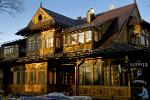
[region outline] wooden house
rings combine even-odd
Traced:
[[[149,61],[150,29],[150,24],[142,19],[141,17],[136,3],[134,3],[129,5],[104,12],[103,13],[95,14],[93,7],[87,12],[87,16],[84,18],[72,19],[60,14],[56,13],[45,8],[41,6],[39,8],[32,18],[29,24],[23,29],[16,33],[18,35],[25,36],[25,46],[20,45],[23,46],[24,56],[18,55],[12,56],[17,58],[10,68],[10,73],[12,73],[12,77],[8,88],[11,92],[19,94],[42,94],[56,91],[58,92],[62,92],[67,89],[71,91],[73,95],[87,95],[95,97],[104,97],[127,98],[131,98],[132,92],[132,82],[137,79],[143,79],[150,83],[150,79],[146,77],[150,71],[149,65]],[[11,56],[6,55],[7,47],[8,46],[4,45],[5,50],[4,51],[3,64]],[[12,47],[10,44],[6,44],[11,48]],[[19,48],[16,44],[14,48]],[[23,49],[14,49],[18,51]],[[142,74],[137,73],[140,71]]]
[[[5,91],[5,92],[9,92],[9,84],[12,84],[13,78],[13,73],[11,72],[13,68],[13,65],[16,64],[17,59],[20,57],[24,57],[25,55],[25,48],[26,44],[25,43],[25,39],[20,39],[22,40],[18,40],[5,43],[1,45],[0,56],[0,83],[1,85],[0,89],[6,90]]]

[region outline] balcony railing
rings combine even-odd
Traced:
[[[131,88],[127,86],[79,86],[78,89],[78,94],[81,95],[86,95],[98,97],[106,97],[121,98],[119,97],[126,98],[130,98],[131,96]]]

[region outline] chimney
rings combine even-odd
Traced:
[[[115,6],[112,4],[109,5],[109,10],[111,10],[115,9]]]
[[[87,22],[90,23],[92,23],[90,22],[94,19],[95,13],[94,15],[95,12],[93,8],[90,8],[87,13]]]

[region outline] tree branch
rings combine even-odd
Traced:
[[[2,11],[6,12],[10,14],[14,14],[15,16],[15,13],[22,13],[24,10],[24,4],[22,0],[0,0],[0,11]]]

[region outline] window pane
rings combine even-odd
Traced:
[[[69,36],[70,35],[66,34],[64,36],[64,45],[67,46],[69,45]]]
[[[46,38],[45,44],[47,49],[48,48],[53,47],[53,37],[49,37],[51,38]]]
[[[56,38],[56,47],[59,48],[60,48],[60,39],[58,38]]]
[[[92,32],[91,31],[87,31],[86,34],[86,42],[90,42],[92,39]]]
[[[13,74],[14,78],[14,82],[12,83],[17,84],[17,72],[14,72]]]
[[[99,59],[95,62],[97,63],[94,65],[94,85],[97,85],[102,84],[102,61],[103,60]]]
[[[79,43],[84,43],[84,32],[80,33],[79,34]]]
[[[49,84],[56,84],[56,71],[49,71]]]
[[[105,62],[105,66],[103,66],[104,68],[104,85],[110,85],[110,65],[106,63]]]
[[[44,71],[39,71],[38,73],[39,83],[44,84],[46,83],[46,72]]]
[[[35,71],[31,71],[30,74],[30,83],[36,83],[36,72]]]
[[[79,83],[80,85],[84,85],[85,83],[85,67],[83,63],[79,68]]]
[[[21,81],[20,83],[23,84],[25,83],[25,72],[20,72],[21,74],[20,82]]]
[[[145,34],[144,30],[142,30],[141,39],[141,44],[144,45],[145,45]]]
[[[73,45],[77,43],[77,34],[75,33],[73,34],[72,35],[72,39],[71,37],[72,43]]]
[[[17,72],[17,84],[20,84],[20,72]]]
[[[92,83],[92,70],[91,63],[90,62],[86,62],[85,65],[86,66],[85,73],[85,84],[87,85],[91,85]]]
[[[141,35],[141,44],[144,45],[145,45],[145,36]]]
[[[41,47],[41,39],[38,39],[36,43],[36,48],[38,51]]]

